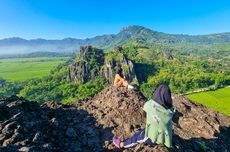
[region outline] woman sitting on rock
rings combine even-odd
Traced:
[[[144,107],[144,111],[145,111],[147,116],[146,121],[146,128],[141,130],[140,131],[135,133],[132,137],[122,142],[120,138],[115,137],[113,138],[113,142],[117,148],[126,148],[133,147],[139,143],[144,143],[149,145],[152,146],[156,144],[162,144],[168,147],[172,147],[172,117],[174,113],[174,108],[173,110],[171,94],[169,87],[166,85],[160,85],[156,90],[154,94],[153,95],[153,99],[150,100],[145,103]]]
[[[114,86],[119,87],[128,87],[128,81],[126,80],[125,79],[123,75],[123,71],[120,64],[117,66],[117,69],[114,81]]]

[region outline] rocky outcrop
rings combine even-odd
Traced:
[[[51,102],[46,103],[40,107],[37,103],[24,100],[26,99],[15,97],[16,96],[9,98],[0,100],[0,116],[0,152],[11,152],[17,151],[24,152],[59,151],[73,152],[82,151],[104,151],[103,145],[105,140],[101,140],[101,133],[108,131],[96,125],[96,121],[94,117],[83,110],[77,110],[74,106],[61,105]]]
[[[91,46],[87,46],[85,47],[81,47],[80,49],[80,53],[76,58],[73,63],[69,65],[69,73],[67,77],[68,80],[74,82],[80,82],[84,83],[86,82],[94,79],[100,75],[100,70],[104,63],[104,55],[103,50],[95,48],[94,48]]]
[[[163,52],[162,54],[165,59],[169,60],[173,60],[174,58],[171,54],[167,52]]]
[[[116,75],[117,66],[120,64],[123,70],[123,74],[127,80],[131,83],[137,84],[138,82],[135,71],[135,68],[133,62],[125,57],[122,53],[117,50],[113,50],[115,51],[111,51],[105,58],[105,64],[102,70],[102,74],[108,82],[112,83],[114,81],[115,73]]]
[[[210,150],[221,151],[230,150],[230,117],[206,108],[187,99],[178,95],[174,97],[173,103],[176,110],[173,120],[174,136],[173,145],[173,149],[168,149],[163,146],[147,147],[149,146],[139,145],[135,148],[124,150],[127,151],[153,151],[157,152],[162,151],[177,151],[181,152],[188,151],[192,152],[201,151],[212,151]],[[130,90],[127,91],[125,88],[117,88],[111,87],[104,90],[91,100],[85,103],[75,103],[76,107],[86,110],[88,113],[92,114],[103,127],[108,127],[113,128],[113,133],[118,136],[122,136],[123,140],[129,137],[136,131],[141,128],[145,128],[145,122],[144,113],[142,109],[144,104],[146,100],[142,95],[134,91]],[[108,145],[108,149],[113,149],[115,148],[111,142]]]
[[[73,63],[69,65],[69,73],[67,77],[68,80],[72,82],[80,82],[84,83],[94,79],[100,76],[100,77],[104,77],[108,82],[112,83],[114,79],[116,73],[116,69],[118,65],[121,65],[123,69],[123,74],[128,81],[134,83],[138,83],[135,72],[135,68],[134,65],[131,60],[127,59],[119,50],[115,50],[110,52],[106,54],[101,50],[90,46],[85,46],[87,47],[81,47],[80,52],[80,53],[76,58]]]
[[[143,110],[143,106],[146,100],[140,93],[122,88],[109,87],[105,89],[93,98],[87,101],[77,102],[67,105],[61,105],[51,102],[46,103],[41,106],[34,102],[25,101],[27,100],[14,96],[10,98],[0,98],[0,151],[90,151],[107,151],[116,150],[111,140],[114,134],[125,139],[131,136],[137,130],[145,127],[145,118]],[[173,149],[168,149],[163,146],[159,145],[152,147],[141,144],[133,148],[122,150],[126,152],[132,151],[139,152],[145,151],[154,152],[169,152],[167,151],[184,152],[211,151],[221,152],[230,150],[230,117],[206,108],[187,99],[181,96],[175,96],[173,100],[174,106],[177,110],[173,119],[173,127],[174,131],[173,142]]]

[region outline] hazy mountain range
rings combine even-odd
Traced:
[[[92,38],[84,39],[67,38],[60,40],[33,39],[28,40],[20,38],[8,38],[0,40],[0,55],[11,54],[22,54],[34,52],[40,52],[44,51],[49,52],[74,52],[78,51],[80,46],[85,45],[92,45],[99,48],[106,49],[112,48],[112,47],[124,44],[133,40],[151,43],[193,43],[204,44],[230,42],[230,32],[214,34],[204,35],[195,35],[195,36],[179,34],[169,34],[161,32],[154,31],[150,29],[140,26],[128,26],[127,28],[123,28],[118,34],[113,34],[98,36]]]

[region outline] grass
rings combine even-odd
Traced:
[[[45,57],[38,57],[34,58],[22,58],[4,59],[0,59],[0,78],[6,79],[8,81],[23,81],[34,78],[40,78],[44,76],[48,75],[51,69],[55,67],[61,63],[66,62],[64,61],[68,60],[68,57],[55,57],[51,58]]]
[[[210,91],[199,93],[192,94],[185,96],[188,98],[209,108],[220,112],[225,114],[229,116],[230,116],[230,87],[226,87],[226,88],[219,89],[215,91]]]

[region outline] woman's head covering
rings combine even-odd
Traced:
[[[158,103],[165,108],[168,109],[172,108],[172,101],[170,87],[169,89],[168,85],[160,85],[155,91],[153,95],[153,100]]]

